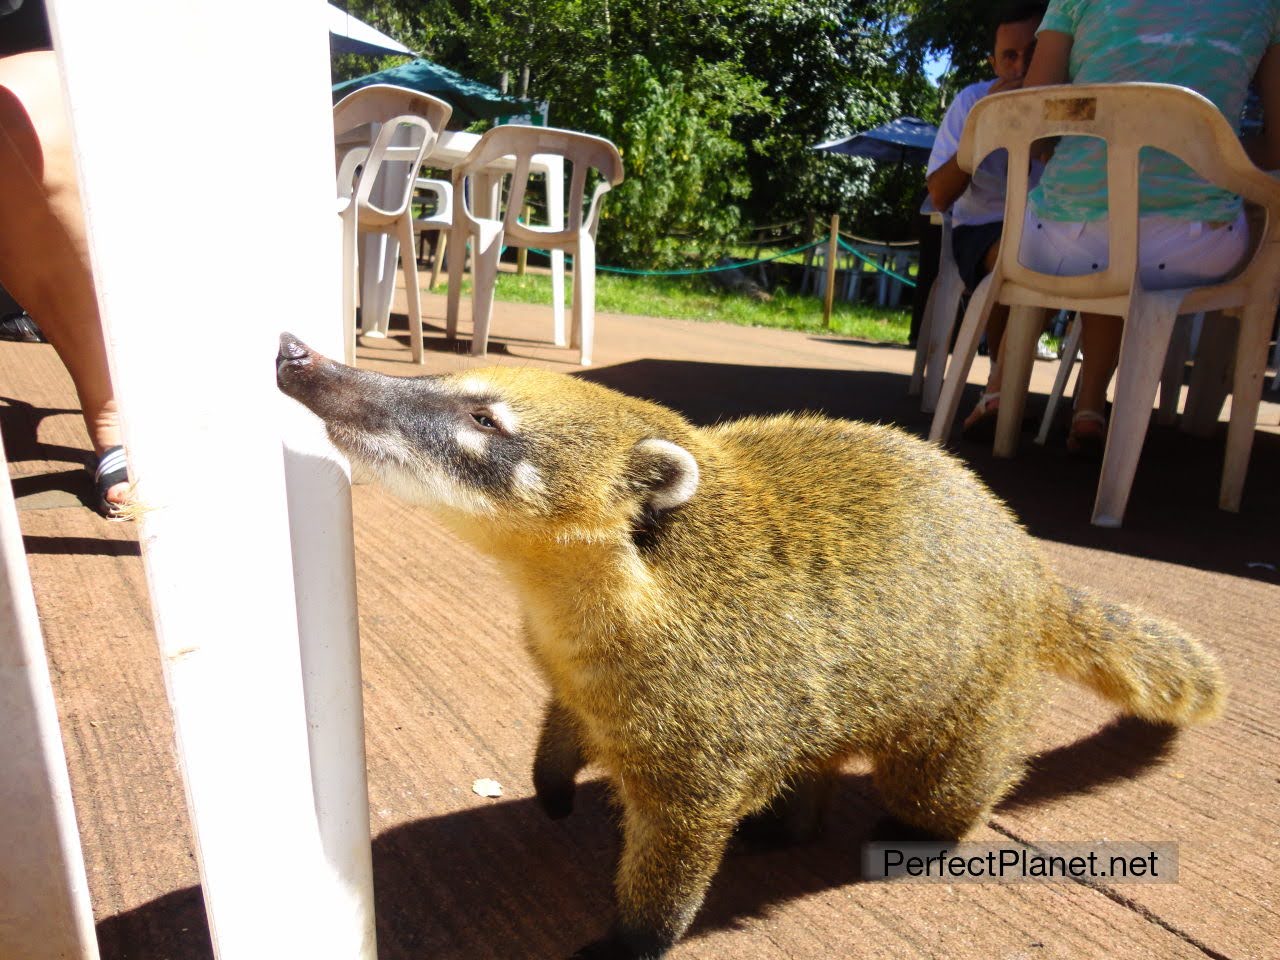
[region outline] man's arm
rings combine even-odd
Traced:
[[[971,181],[971,174],[961,170],[953,154],[948,160],[927,176],[926,183],[929,194],[935,208],[945,212],[967,189]],[[984,96],[1016,89],[1022,86],[1022,81],[997,79]]]
[[[1242,142],[1251,160],[1262,169],[1269,170],[1280,168],[1280,44],[1269,46],[1264,54],[1254,78],[1263,107],[1263,130],[1261,134],[1244,138]]]
[[[968,187],[972,176],[960,169],[953,154],[948,161],[927,177],[927,188],[934,207],[940,211],[946,212]]]

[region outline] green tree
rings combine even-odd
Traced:
[[[628,179],[604,204],[608,225],[601,233],[601,258],[634,266],[663,266],[690,261],[708,263],[721,255],[744,225],[838,210],[847,221],[900,235],[920,188],[918,168],[902,171],[811,150],[814,143],[910,113],[933,120],[938,110],[938,93],[922,76],[923,53],[906,42],[908,19],[918,5],[901,0],[347,0],[350,10],[413,48],[462,73],[550,103],[550,123],[608,136],[622,151]]]

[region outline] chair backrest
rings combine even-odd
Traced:
[[[958,166],[970,173],[991,151],[1008,149],[1006,212],[998,268],[1006,279],[1059,296],[1087,298],[1124,295],[1134,286],[1138,269],[1139,153],[1144,146],[1160,149],[1179,158],[1203,178],[1266,208],[1268,224],[1262,246],[1280,241],[1280,185],[1251,164],[1230,124],[1210,101],[1188,88],[1161,84],[1128,83],[1040,87],[1004,93],[979,100],[968,117],[957,155]],[[1030,150],[1035,140],[1060,136],[1090,136],[1106,141],[1109,233],[1109,261],[1106,270],[1077,277],[1057,277],[1030,270],[1018,261],[1027,193]]]
[[[455,191],[462,179],[478,172],[499,159],[512,158],[515,164],[504,220],[504,232],[511,242],[519,245],[567,239],[579,232],[584,225],[584,198],[588,170],[595,169],[603,179],[596,189],[585,221],[592,230],[598,213],[600,196],[624,180],[623,164],[617,148],[607,139],[575,131],[527,125],[502,125],[486,131],[464,161],[454,168]],[[527,229],[517,220],[523,207],[531,161],[537,154],[558,155],[571,164],[572,174],[565,197],[568,213],[563,231],[553,233],[545,229]],[[466,200],[455,198],[455,203],[469,215]]]
[[[377,126],[377,133],[364,159],[354,201],[361,206],[391,217],[401,215],[411,201],[417,172],[451,115],[453,107],[438,98],[406,88],[382,83],[361,88],[344,97],[334,108],[335,139],[364,126]],[[375,184],[388,184],[392,186],[381,193],[381,205],[376,205],[370,200]],[[339,178],[350,174],[350,164],[344,163],[339,170]],[[388,206],[388,196],[395,201]]]
[[[388,84],[373,84],[354,91],[339,101],[333,108],[334,126],[336,136],[365,125],[384,123],[394,117],[405,115],[417,115],[427,120],[437,132],[443,130],[452,112],[452,107],[443,100],[411,89]]]

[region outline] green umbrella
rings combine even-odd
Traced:
[[[537,109],[532,102],[505,95],[496,89],[468,78],[428,60],[419,58],[411,62],[352,79],[332,86],[335,101],[360,88],[374,84],[388,84],[405,87],[436,96],[453,106],[453,114],[449,124],[450,128],[463,128],[478,120],[533,113]]]

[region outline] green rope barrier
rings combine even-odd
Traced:
[[[654,271],[605,266],[596,266],[597,272],[607,272],[640,276],[687,276],[713,273],[746,268],[775,260],[813,248],[828,241],[824,239],[815,241],[775,255],[746,262],[735,263],[706,268],[660,271]],[[531,247],[529,251],[545,256],[549,256],[549,252]],[[566,254],[566,262],[571,263],[573,258]]]
[[[886,274],[909,287],[915,288],[917,283],[906,277],[900,275],[869,258],[841,238],[837,240],[840,247],[860,260],[870,265],[877,270]]]
[[[597,265],[596,271],[638,276],[689,276],[743,269],[769,262],[827,244],[830,238],[823,238],[772,256],[749,261],[704,268],[658,271],[645,270]],[[864,255],[855,248],[846,243],[842,238],[838,238],[838,242],[841,247],[859,259],[907,286],[913,288],[917,286],[916,282],[884,267]],[[544,256],[549,256],[551,252],[530,247],[529,251]],[[572,257],[566,255],[566,263],[572,263]]]

